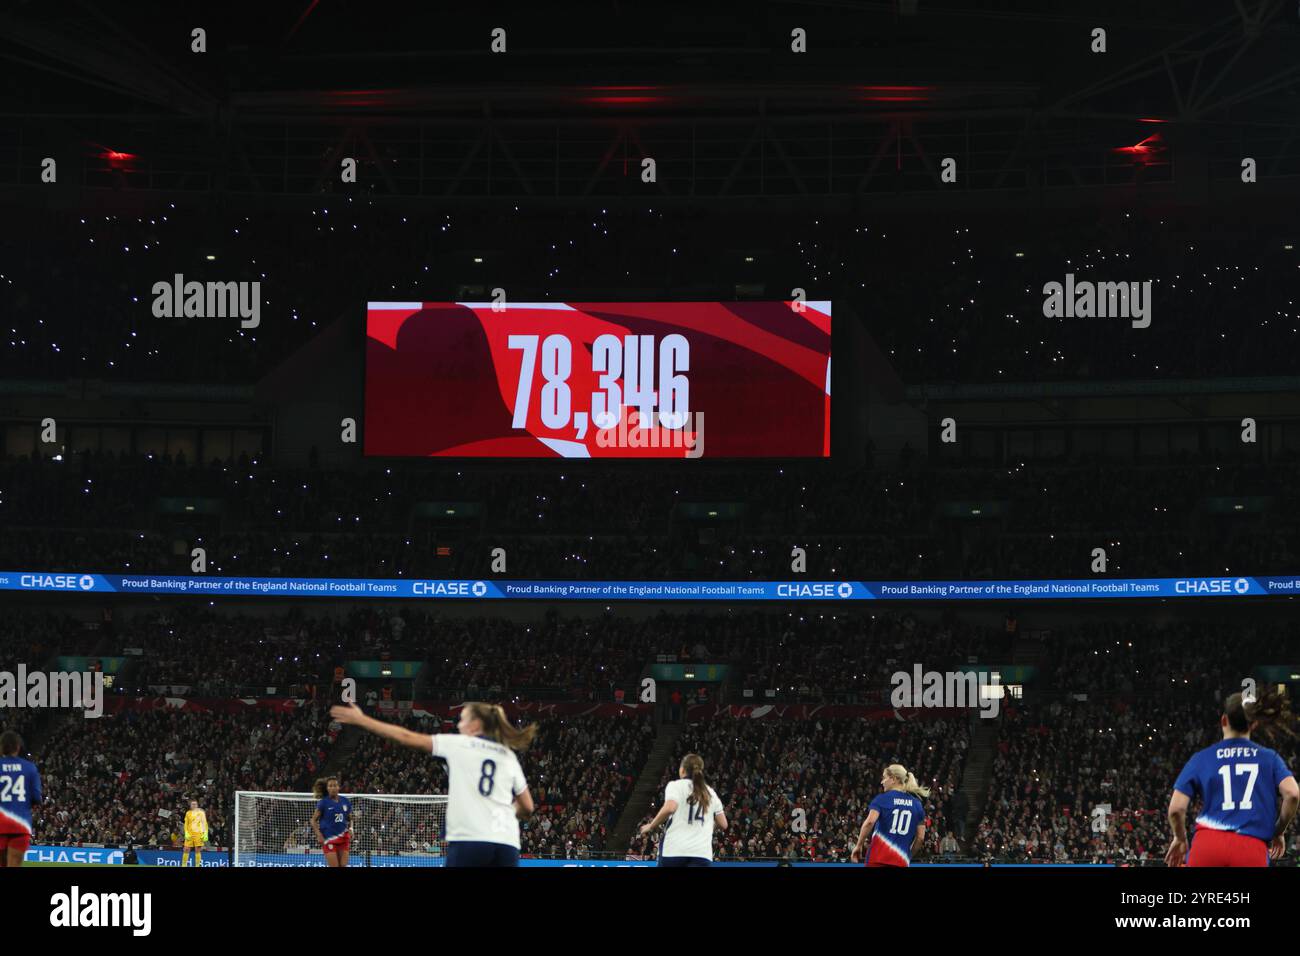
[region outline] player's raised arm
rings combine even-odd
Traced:
[[[432,753],[433,743],[432,735],[420,733],[366,715],[354,704],[331,706],[330,714],[331,718],[343,724],[351,724],[370,732],[408,747],[428,753]]]

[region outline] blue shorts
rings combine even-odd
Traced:
[[[458,841],[446,843],[446,867],[517,867],[519,863],[519,849],[509,845],[489,842],[467,841]]]
[[[685,867],[710,866],[712,861],[706,858],[690,857],[660,857],[657,865],[663,867]]]

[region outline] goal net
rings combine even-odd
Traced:
[[[352,837],[349,866],[442,866],[445,862],[445,818],[447,797],[443,795],[408,795],[346,794],[352,805]],[[310,822],[318,801],[311,793],[237,791],[235,798],[233,866],[325,866],[324,857]]]

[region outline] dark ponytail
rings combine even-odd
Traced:
[[[1231,729],[1242,734],[1256,734],[1265,741],[1277,741],[1284,737],[1296,737],[1295,717],[1291,709],[1291,702],[1284,688],[1260,690],[1254,697],[1247,697],[1240,693],[1234,693],[1227,698],[1224,705],[1224,714]]]
[[[331,779],[337,781],[338,777],[330,775],[325,777],[319,778],[314,782],[313,789],[313,794],[317,800],[322,799],[328,794],[328,783]]]
[[[690,753],[683,758],[681,768],[692,782],[693,787],[692,800],[701,813],[706,812],[711,802],[707,783],[703,770],[704,765],[702,758],[698,754]]]

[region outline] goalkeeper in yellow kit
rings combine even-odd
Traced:
[[[195,866],[201,866],[202,849],[208,839],[208,825],[205,812],[200,808],[197,799],[191,799],[189,809],[184,818],[184,840],[182,860],[182,867],[187,866],[191,847],[194,851]]]

